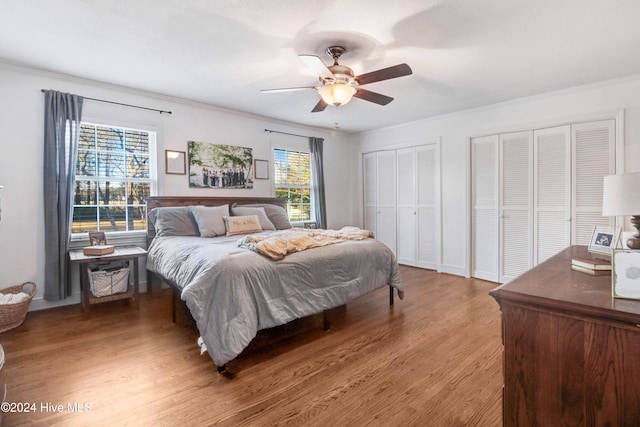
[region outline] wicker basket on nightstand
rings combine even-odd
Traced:
[[[36,285],[32,282],[26,282],[21,285],[13,286],[0,290],[0,293],[5,294],[11,293],[16,294],[22,292],[29,294],[29,298],[19,303],[11,304],[0,304],[0,332],[3,332],[19,326],[23,323],[30,303],[36,293]]]

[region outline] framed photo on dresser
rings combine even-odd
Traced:
[[[613,251],[618,245],[621,231],[621,227],[595,225],[588,248],[589,252],[611,256]]]

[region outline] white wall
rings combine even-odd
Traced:
[[[469,196],[469,138],[496,133],[547,127],[574,122],[611,118],[624,108],[624,152],[620,153],[626,172],[640,171],[640,166],[637,161],[640,157],[640,75],[627,78],[518,100],[409,123],[398,126],[367,132],[354,136],[354,150],[357,158],[361,153],[381,148],[390,148],[400,145],[423,143],[434,138],[441,138],[442,202],[442,271],[461,275],[468,274],[468,248],[469,230],[467,213]],[[354,171],[353,178],[354,215],[352,222],[362,225],[362,169]]]
[[[264,128],[324,138],[325,178],[328,225],[334,228],[349,224],[353,214],[351,210],[351,178],[352,152],[347,143],[350,138],[338,132],[294,125],[201,104],[71,77],[0,64],[0,182],[5,188],[0,191],[3,212],[0,224],[0,288],[30,281],[37,283],[38,291],[30,309],[46,308],[55,305],[43,300],[44,248],[43,198],[42,194],[44,99],[41,89],[52,89],[80,95],[172,111],[171,115],[85,100],[82,119],[110,124],[157,130],[158,195],[192,195],[273,196],[272,181],[256,181],[252,190],[227,190],[189,189],[187,176],[164,175],[164,149],[187,151],[188,140],[252,147],[254,158],[271,160],[271,145],[278,142],[278,135],[265,132]],[[76,283],[76,294],[60,303],[65,304],[80,302]],[[299,143],[306,143],[305,139],[299,139]]]
[[[186,150],[188,140],[253,147],[254,158],[269,159],[272,146],[295,141],[289,137],[264,132],[265,128],[325,138],[325,179],[329,228],[337,228],[349,224],[362,225],[362,184],[361,153],[378,149],[427,143],[439,139],[441,144],[442,196],[442,272],[464,275],[468,260],[467,247],[469,235],[467,218],[469,182],[468,143],[470,137],[612,117],[623,108],[625,145],[623,160],[627,172],[640,171],[635,163],[640,157],[640,77],[633,77],[495,105],[354,135],[294,125],[201,104],[71,77],[0,64],[0,184],[6,187],[0,191],[3,212],[0,227],[0,288],[32,280],[40,287],[31,308],[45,308],[53,305],[43,300],[44,236],[42,188],[43,95],[39,89],[53,89],[93,97],[173,111],[172,116],[90,101],[86,101],[83,112],[84,119],[126,126],[151,128],[158,132],[158,193],[164,195],[216,195],[215,190],[189,189],[186,176],[164,175],[164,149]],[[234,196],[272,196],[272,181],[256,181],[254,190],[218,190]],[[75,294],[61,304],[79,303],[79,295]]]

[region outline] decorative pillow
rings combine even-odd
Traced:
[[[266,214],[265,209],[261,207],[254,207],[234,206],[231,210],[233,216],[238,216],[255,215],[258,217],[262,230],[276,230],[275,225],[271,222]]]
[[[199,236],[198,227],[191,213],[190,208],[186,207],[162,207],[154,209],[149,216],[153,221],[156,231],[156,236]]]
[[[264,208],[266,215],[277,230],[281,230],[293,228],[289,220],[288,215],[286,211],[283,207],[277,205],[269,204],[246,204],[240,205],[234,204],[233,208],[238,207],[260,207]]]
[[[210,206],[191,206],[191,211],[197,224],[199,231],[201,237],[213,237],[225,235],[226,231],[225,223],[222,217],[229,216],[229,207],[226,203],[225,205],[209,207]]]
[[[255,215],[249,215],[247,216],[227,216],[223,217],[225,223],[226,229],[226,235],[228,236],[240,234],[248,234],[262,231],[259,221],[258,217]]]

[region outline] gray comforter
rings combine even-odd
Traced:
[[[376,240],[348,241],[292,254],[279,261],[273,261],[249,250],[237,247],[238,236],[212,238],[190,237],[156,237],[149,247],[146,268],[174,282],[182,289],[181,296],[189,308],[209,353],[216,365],[221,366],[233,359],[249,344],[259,330],[284,324],[292,320],[339,306],[370,291],[389,285],[397,289],[402,299],[403,288],[395,258],[388,248]]]

